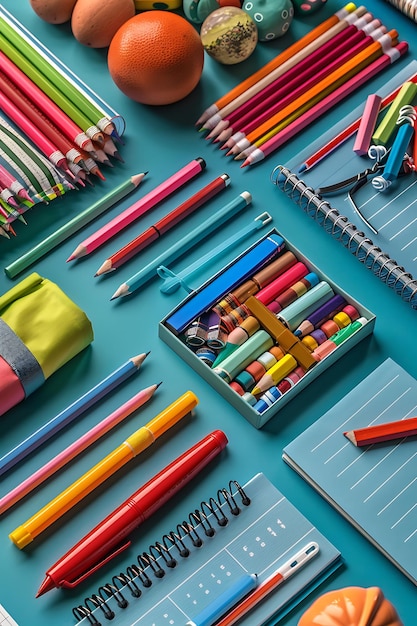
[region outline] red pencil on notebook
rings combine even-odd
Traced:
[[[413,417],[406,419],[381,424],[377,424],[343,433],[355,446],[361,447],[377,443],[403,438],[408,436],[417,435],[417,417]]]

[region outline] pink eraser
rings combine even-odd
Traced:
[[[360,156],[366,155],[370,146],[371,138],[374,131],[382,100],[380,96],[376,94],[373,94],[368,96],[353,147],[353,151]]]

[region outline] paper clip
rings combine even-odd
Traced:
[[[408,161],[410,157],[407,153],[407,150],[414,132],[414,126],[417,115],[415,108],[411,105],[405,105],[400,109],[396,125],[400,127],[397,132],[388,156],[385,166],[381,175],[375,177],[372,182],[373,187],[378,191],[382,192],[388,189],[391,184],[399,177],[403,163]]]
[[[260,229],[272,221],[272,217],[269,213],[265,212],[258,216],[248,225],[224,241],[211,251],[181,272],[175,273],[164,265],[160,265],[157,269],[157,273],[164,281],[160,289],[162,293],[170,294],[174,292],[182,286],[190,293],[194,290],[186,282],[193,276],[204,269],[208,265],[212,263],[219,257],[254,232]]]

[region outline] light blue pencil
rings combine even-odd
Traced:
[[[143,353],[139,355],[131,358],[61,412],[42,426],[19,444],[7,453],[0,460],[0,475],[2,475],[46,441],[100,400],[138,371],[146,357],[150,353]]]
[[[111,300],[128,295],[146,284],[148,281],[157,276],[157,268],[161,266],[172,262],[183,254],[224,223],[251,203],[252,197],[249,192],[244,191],[189,233],[130,278],[125,283],[121,284],[112,297]]]

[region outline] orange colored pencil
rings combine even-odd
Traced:
[[[393,440],[413,435],[417,435],[417,417],[413,417],[406,419],[380,424],[378,424],[350,431],[342,433],[356,446],[361,447],[381,442]]]
[[[301,50],[346,17],[351,13],[356,10],[356,6],[350,2],[347,5],[306,34],[306,35],[285,49],[270,61],[217,100],[201,115],[195,125],[201,125],[213,115],[219,111],[266,76],[275,69],[291,58]]]
[[[297,114],[301,115],[354,76],[382,55],[388,47],[392,47],[397,44],[398,32],[395,30],[391,30],[376,41],[372,43],[333,72],[317,83],[303,94],[275,114],[268,120],[261,124],[244,139],[236,143],[234,147],[227,154],[236,155],[255,143],[257,147],[280,131],[286,125],[286,121],[291,122]]]

